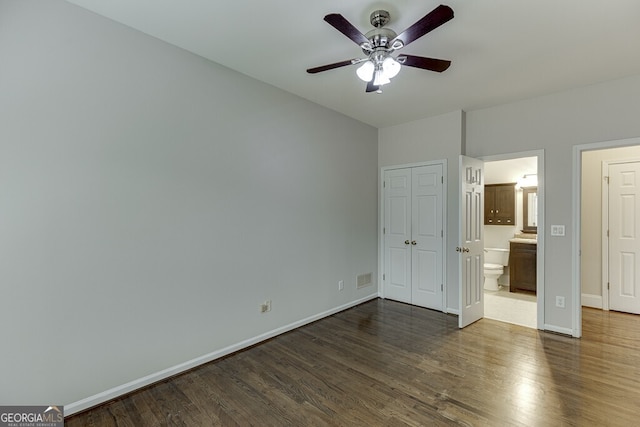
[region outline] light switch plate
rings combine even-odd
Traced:
[[[563,225],[551,225],[551,236],[565,236],[565,226]]]

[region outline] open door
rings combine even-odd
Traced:
[[[459,219],[459,233],[460,245],[456,248],[459,258],[459,290],[460,300],[459,327],[462,328],[484,317],[483,271],[484,261],[483,223],[484,209],[484,165],[483,161],[460,155],[460,165],[459,169],[461,185]]]
[[[608,228],[609,244],[608,248],[609,258],[608,268],[609,276],[609,306],[611,310],[640,314],[640,272],[637,266],[640,258],[640,239],[637,232],[637,219],[640,215],[640,188],[639,184],[640,170],[640,162],[635,161],[621,163],[612,163],[608,165],[608,216]]]

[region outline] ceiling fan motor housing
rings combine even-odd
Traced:
[[[370,24],[377,28],[384,27],[390,20],[390,15],[388,11],[384,10],[377,10],[372,12],[370,16]]]
[[[389,44],[392,40],[396,38],[397,34],[392,30],[388,28],[377,28],[372,30],[365,34],[365,36],[369,41],[373,49],[380,48],[390,48]]]
[[[370,46],[362,46],[364,53],[368,55],[377,50],[385,49],[385,50],[390,48],[389,43],[397,37],[397,35],[392,29],[383,27],[390,21],[390,16],[388,12],[384,10],[376,10],[370,14],[370,22],[376,28],[366,33],[365,36],[369,41]]]

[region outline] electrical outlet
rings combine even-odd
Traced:
[[[561,296],[556,296],[556,306],[560,308],[565,308],[565,297]]]
[[[266,300],[263,304],[262,302],[260,309],[262,314],[263,313],[271,311],[271,300]]]
[[[344,289],[344,281],[342,280],[341,279],[338,283],[338,290],[341,291]]]

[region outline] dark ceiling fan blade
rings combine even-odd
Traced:
[[[335,14],[329,14],[324,17],[324,20],[357,44],[360,45],[369,43],[369,40],[358,30],[348,21],[341,15],[333,13]]]
[[[367,93],[374,92],[378,91],[380,88],[380,86],[377,86],[373,84],[373,78],[371,81],[367,82],[366,89],[366,91]]]
[[[404,31],[389,43],[390,47],[397,40],[401,40],[405,46],[445,23],[452,19],[454,16],[453,10],[448,6],[444,5],[440,5]]]
[[[403,54],[403,55],[398,56],[397,60],[401,64],[405,66],[409,66],[428,70],[438,72],[442,72],[449,68],[451,61],[447,60],[437,59],[418,56],[408,55]]]
[[[307,72],[312,74],[321,72],[353,64],[353,60],[346,60],[339,62],[325,65],[308,69],[307,68]]]

